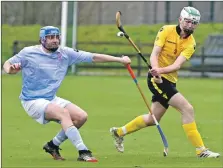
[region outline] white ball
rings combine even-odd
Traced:
[[[119,37],[123,37],[124,35],[124,33],[122,32],[118,32],[117,35]]]

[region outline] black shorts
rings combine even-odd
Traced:
[[[154,82],[153,79],[152,75],[149,73],[148,72],[147,83],[150,90],[153,94],[152,98],[152,102],[159,102],[164,108],[168,109],[169,105],[168,103],[172,96],[179,92],[177,91],[176,87],[176,83],[173,83],[162,77],[163,82],[160,84]]]

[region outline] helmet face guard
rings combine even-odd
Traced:
[[[180,15],[181,21],[182,22],[190,23],[194,25],[198,25],[200,21],[200,16],[201,18],[200,12],[196,9],[192,7],[184,7],[182,10]],[[188,35],[192,34],[194,30],[192,29],[184,28],[184,30],[183,28],[184,32],[188,34]]]
[[[55,52],[58,48],[59,47],[55,48],[47,48],[46,45],[46,37],[49,36],[58,36],[59,40],[59,45],[60,43],[60,32],[59,28],[51,26],[47,26],[42,28],[41,27],[39,36],[40,38],[40,43],[41,43],[43,47],[52,52]]]

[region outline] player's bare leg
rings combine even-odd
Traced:
[[[155,116],[158,122],[160,122],[161,118],[162,118],[166,111],[166,107],[165,109],[159,102],[153,102],[151,106],[151,110]],[[144,114],[144,120],[147,126],[151,126],[155,125],[155,123],[151,115],[150,114],[146,114],[145,116]]]
[[[215,158],[220,156],[220,154],[218,153],[213,152],[207,149],[204,145],[203,141],[199,132],[198,132],[194,116],[194,110],[192,105],[186,100],[182,94],[178,93],[177,93],[170,99],[169,104],[174,107],[178,109],[181,113],[182,117],[182,120],[183,128],[188,138],[192,144],[196,149],[196,153],[198,157],[213,157]]]
[[[87,117],[88,117],[87,113],[79,107],[76,105],[71,103],[69,104],[64,108],[68,110],[72,121],[75,127],[79,128],[78,129],[87,121]],[[50,141],[45,144],[44,148],[50,147],[58,149],[61,144],[69,138],[66,135],[64,130],[62,128],[55,137]],[[58,151],[57,153],[59,153]]]
[[[114,140],[114,144],[116,149],[120,152],[124,152],[124,146],[123,141],[124,143],[124,139],[123,137],[128,134],[130,134],[132,133],[148,126],[152,126],[155,125],[153,119],[150,114],[146,114],[137,117],[125,125],[121,127],[114,127],[110,128],[110,131],[112,136]],[[166,110],[159,102],[155,102],[153,103],[152,104],[151,109],[155,116],[158,122],[159,121],[160,121],[163,115],[165,114]]]
[[[90,152],[84,143],[78,130],[73,124],[69,111],[67,109],[59,107],[58,105],[53,104],[49,104],[46,109],[45,114],[45,119],[48,120],[56,120],[60,121],[62,129],[64,130],[65,134],[71,141],[74,146],[78,149],[79,153],[78,161],[97,162],[97,159],[92,156],[91,151]],[[53,157],[55,156],[51,154]]]
[[[82,109],[76,105],[71,103],[72,104],[68,104],[65,108],[66,109],[70,112],[69,113],[74,125],[79,129],[87,120],[88,116],[86,112]]]

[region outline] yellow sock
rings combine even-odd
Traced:
[[[124,126],[117,129],[117,133],[120,137],[121,136],[132,133],[133,132],[137,131],[143,128],[147,127],[147,126],[144,120],[143,119],[143,115],[139,116],[134,119],[128,123]]]
[[[197,153],[198,154],[202,151],[198,149],[205,149],[203,141],[200,134],[197,129],[196,124],[195,122],[191,122],[193,123],[185,124],[184,123],[183,128],[188,138],[191,142],[194,147],[196,147],[197,150],[198,148]]]

